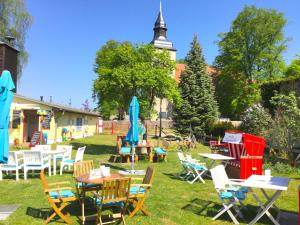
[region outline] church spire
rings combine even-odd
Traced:
[[[160,9],[153,29],[154,31],[154,36],[152,41],[151,42],[155,47],[160,48],[169,49],[173,49],[173,45],[172,42],[168,41],[166,33],[167,31],[167,27],[163,17],[162,8],[162,3],[160,0]]]

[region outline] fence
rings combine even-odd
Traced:
[[[103,121],[103,131],[104,133],[119,134],[126,134],[130,126],[130,121],[124,120],[117,120],[119,121],[113,120],[115,121]],[[147,129],[147,134],[150,136],[157,136],[159,132],[159,121],[145,121],[145,126]],[[168,129],[172,129],[173,125],[173,121],[171,120],[162,120],[162,127],[164,131],[168,131]]]

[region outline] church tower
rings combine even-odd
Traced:
[[[156,48],[159,50],[167,50],[170,54],[170,56],[171,60],[176,61],[176,52],[177,50],[173,47],[173,43],[167,39],[167,27],[163,17],[162,8],[162,4],[160,0],[160,9],[153,29],[154,31],[154,36],[152,41],[151,42],[154,46]],[[155,106],[154,108],[157,113],[158,111],[158,115],[153,117],[152,119],[155,119],[161,116],[164,119],[171,118],[172,114],[172,104],[169,103],[167,99],[157,99],[159,98],[155,99]],[[175,79],[175,68],[170,75],[171,77]]]

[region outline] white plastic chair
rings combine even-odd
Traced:
[[[65,158],[65,155],[61,163],[60,168],[60,175],[62,175],[63,170],[65,166],[68,166],[69,169],[71,165],[72,167],[74,162],[78,162],[83,160],[84,152],[86,148],[86,146],[79,148],[78,149],[76,153],[75,160],[73,160],[70,158]]]
[[[56,155],[56,160],[69,159],[71,159],[72,151],[72,145],[57,145],[56,150],[59,151],[66,151],[62,154]]]
[[[246,190],[243,190],[243,189],[236,180],[230,180],[227,175],[225,169],[224,165],[219,165],[209,170],[210,171],[213,182],[215,188],[218,193],[218,196],[222,203],[222,207],[219,211],[216,216],[211,219],[215,220],[219,217],[224,213],[227,212],[230,217],[235,224],[239,224],[238,219],[237,221],[236,216],[243,218],[243,214],[242,214],[241,210],[244,206],[242,202],[246,197],[245,192],[246,194]],[[231,210],[232,207],[235,210],[236,214],[234,215]],[[238,206],[238,202],[242,206],[240,207]]]
[[[6,164],[0,164],[0,180],[4,179],[3,178],[3,172],[1,171],[7,171],[12,172],[10,171],[15,171],[16,175],[16,181],[20,180],[19,179],[19,170],[23,168],[22,159],[20,158],[18,158],[18,153],[16,152],[9,152],[9,156],[8,161]]]
[[[24,180],[27,180],[27,174],[29,170],[33,170],[31,171],[38,170],[43,170],[48,167],[48,172],[50,177],[51,175],[51,164],[50,157],[45,154],[43,154],[43,152],[39,150],[31,150],[29,151],[25,151],[23,152],[24,170]]]

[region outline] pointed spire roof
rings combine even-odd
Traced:
[[[155,28],[162,28],[166,29],[166,24],[163,17],[162,8],[162,3],[160,0],[160,10],[157,18],[155,24]]]
[[[173,48],[173,43],[168,40],[166,32],[167,32],[167,27],[163,17],[162,8],[162,4],[161,0],[160,1],[160,9],[153,29],[154,31],[154,36],[152,41],[151,42],[155,47],[163,49],[173,50],[177,51]]]

